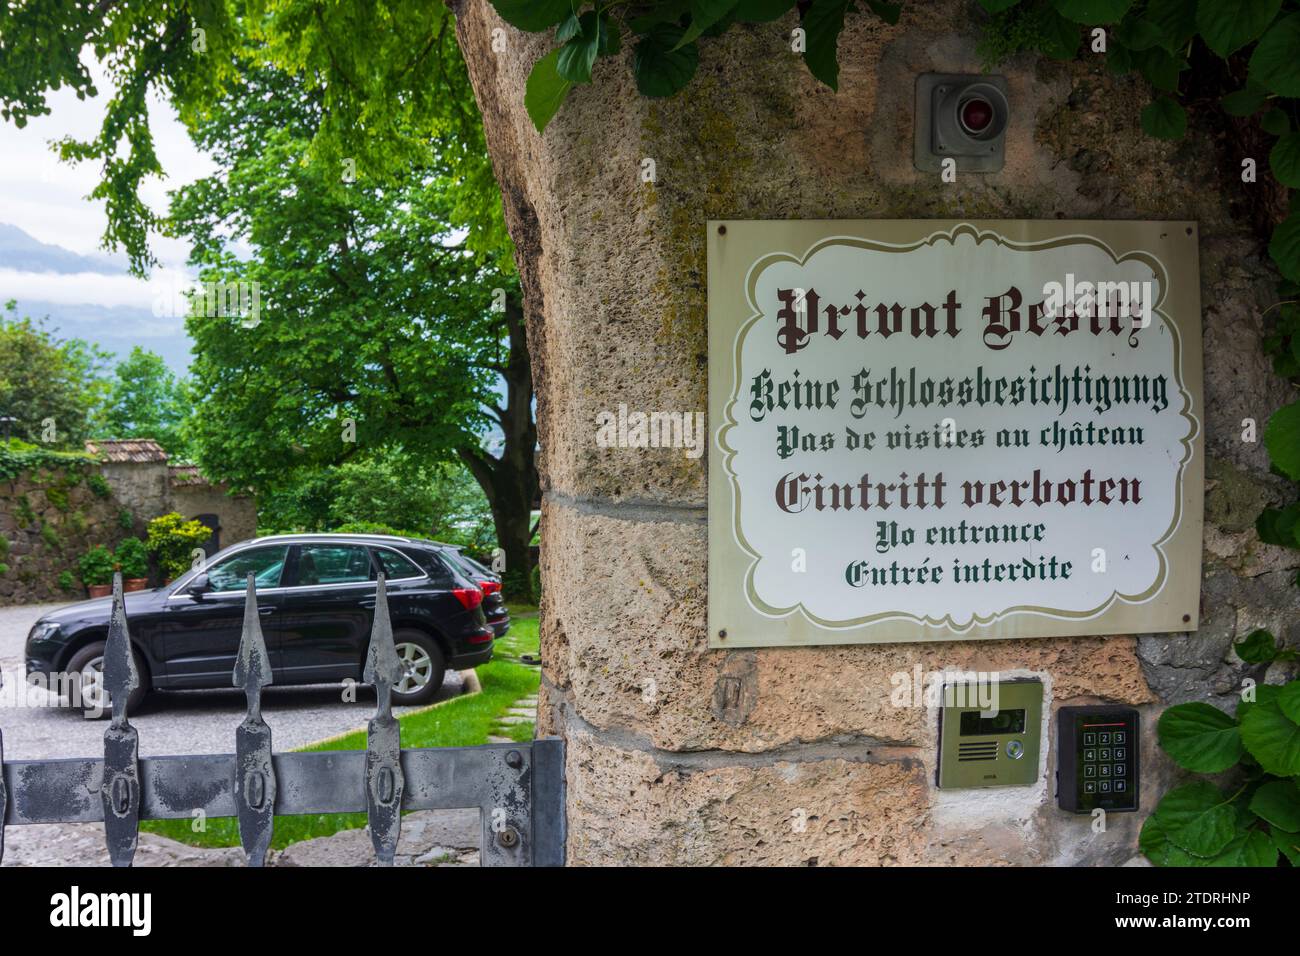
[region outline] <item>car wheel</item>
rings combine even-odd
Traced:
[[[441,688],[445,674],[445,661],[442,651],[434,640],[425,633],[414,630],[399,630],[394,633],[394,643],[401,668],[399,677],[393,689],[393,704],[406,706],[426,703],[432,700]]]
[[[67,669],[76,691],[75,700],[80,700],[85,717],[97,719],[111,716],[111,699],[104,685],[103,668],[104,642],[98,640],[79,649],[68,662]],[[129,696],[127,704],[128,714],[136,712],[149,690],[149,673],[140,655],[132,648],[141,685]]]

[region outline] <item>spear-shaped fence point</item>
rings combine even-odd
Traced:
[[[7,795],[4,777],[4,767],[3,734],[0,732],[0,862],[2,862],[4,853],[4,831],[7,802]]]
[[[378,863],[382,866],[392,866],[400,833],[400,813],[404,782],[401,764],[400,726],[392,714],[391,694],[393,686],[401,676],[401,664],[396,652],[387,601],[385,575],[379,574],[373,625],[362,679],[376,688],[376,711],[367,728],[366,776],[368,821]]]
[[[130,696],[139,686],[139,678],[130,641],[120,572],[115,572],[113,583],[113,608],[103,656],[102,691],[110,696],[112,712],[111,723],[105,733],[103,775],[101,787],[106,844],[113,866],[131,866],[138,842],[138,826],[141,794],[138,755],[138,733],[130,724],[127,713]]]
[[[261,628],[254,574],[247,574],[247,590],[240,646],[233,674],[233,685],[244,690],[247,703],[245,718],[236,730],[236,764],[235,797],[241,842],[249,867],[262,867],[272,838],[277,784],[272,757],[272,734],[261,713],[261,690],[273,682],[273,674]]]

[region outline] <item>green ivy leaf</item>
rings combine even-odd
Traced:
[[[1300,866],[1300,834],[1292,833],[1278,829],[1272,829],[1271,836],[1274,844],[1280,852],[1284,854],[1293,866]]]
[[[1229,55],[1261,36],[1280,10],[1282,0],[1200,0],[1196,5],[1196,23],[1207,46],[1225,60]]]
[[[1161,800],[1153,814],[1170,843],[1195,856],[1206,858],[1213,858],[1227,848],[1236,834],[1236,811],[1215,786],[1205,781],[1199,781],[1172,789]]]
[[[1143,51],[1162,44],[1165,34],[1159,25],[1149,20],[1140,18],[1133,19],[1125,19],[1115,31],[1114,39],[1125,46],[1134,51]]]
[[[1204,865],[1211,867],[1275,867],[1278,859],[1278,851],[1270,837],[1259,829],[1247,831],[1237,831],[1227,847]]]
[[[1290,122],[1284,110],[1275,107],[1266,112],[1260,119],[1260,125],[1263,130],[1271,135],[1280,136],[1290,131]]]
[[[1196,18],[1196,5],[1188,0],[1150,0],[1145,13],[1146,18],[1159,26],[1164,35],[1163,45],[1171,52],[1185,48],[1188,41],[1197,31]]]
[[[634,55],[633,70],[639,91],[647,97],[661,98],[673,95],[689,82],[698,67],[698,46],[694,43],[675,48],[684,31],[679,27],[664,24],[655,27],[637,42]]]
[[[774,21],[783,17],[795,6],[795,0],[739,0],[733,12],[737,20],[745,22],[767,22]]]
[[[1270,152],[1269,163],[1275,177],[1284,185],[1291,188],[1300,188],[1300,132],[1289,132],[1277,141]]]
[[[979,0],[981,6],[988,12],[992,14],[1003,12],[1018,4],[1021,0]]]
[[[1141,126],[1148,135],[1161,139],[1174,140],[1179,139],[1185,135],[1187,122],[1186,112],[1178,102],[1169,97],[1160,97],[1142,110],[1140,117]]]
[[[1147,817],[1142,826],[1139,837],[1139,849],[1155,866],[1191,866],[1198,865],[1200,861],[1170,842],[1164,829],[1154,814]]]
[[[1158,720],[1158,737],[1160,745],[1180,767],[1200,773],[1215,773],[1231,767],[1239,761],[1243,751],[1237,722],[1233,717],[1204,702],[1192,702],[1169,707]]]
[[[1250,802],[1250,810],[1258,816],[1265,820],[1274,828],[1293,833],[1300,831],[1300,789],[1294,781],[1274,781],[1262,785],[1255,793]]]
[[[1285,716],[1295,723],[1300,724],[1300,679],[1282,686],[1277,694],[1276,701],[1277,705]]]
[[[1187,65],[1181,55],[1175,55],[1160,47],[1155,47],[1134,55],[1134,61],[1142,75],[1157,89],[1172,92],[1177,91],[1180,73]]]
[[[679,49],[687,44],[695,41],[707,29],[728,15],[736,5],[737,0],[692,0],[690,7],[691,22],[673,49]]]
[[[1250,709],[1258,705],[1276,700],[1276,696],[1279,689],[1276,685],[1258,684],[1254,686],[1255,701],[1239,699],[1236,709],[1236,717],[1239,724]],[[1243,759],[1249,756],[1248,752]]]
[[[1249,752],[1259,763],[1264,770],[1276,776],[1300,776],[1300,725],[1286,716],[1275,699],[1267,701],[1260,699],[1243,714],[1240,724],[1242,741]]]
[[[519,29],[529,32],[538,32],[559,24],[572,13],[572,0],[491,0],[492,5],[503,20]]]
[[[843,28],[845,15],[849,0],[813,0],[812,6],[804,13],[803,24],[807,37],[804,59],[810,71],[818,79],[833,90],[838,90],[839,67],[837,57],[838,38]]]
[[[1080,40],[1080,26],[1051,9],[1041,8],[1041,21],[1039,25],[1043,31],[1040,50],[1045,55],[1056,60],[1069,60],[1074,58],[1078,51]]]
[[[1291,14],[1275,22],[1259,41],[1249,61],[1249,74],[1250,78],[1273,92],[1286,97],[1300,97],[1300,14]]]
[[[1300,400],[1282,407],[1273,413],[1265,427],[1264,442],[1274,466],[1294,480],[1300,480]],[[1269,250],[1277,260],[1278,254],[1272,250],[1278,240],[1277,231]],[[1294,214],[1286,222],[1298,219]],[[1294,242],[1300,245],[1300,236]]]
[[[1240,642],[1234,643],[1233,647],[1238,657],[1244,662],[1257,664],[1271,662],[1277,658],[1277,650],[1274,637],[1270,632],[1264,629],[1256,629]]]
[[[601,25],[595,11],[589,11],[580,18],[580,32],[560,48],[556,64],[557,72],[561,78],[572,83],[591,83],[591,72],[597,57]]]
[[[1221,104],[1225,112],[1232,116],[1243,117],[1252,115],[1266,104],[1266,96],[1262,91],[1248,87],[1225,95],[1221,100]]]
[[[581,22],[577,14],[571,13],[566,19],[561,22],[556,31],[555,38],[556,42],[562,44],[580,35],[581,31]]]
[[[543,131],[559,109],[572,86],[570,82],[561,77],[558,72],[557,63],[561,50],[553,49],[536,63],[527,80],[525,94],[525,107],[539,133]]]
[[[1089,26],[1119,22],[1133,5],[1133,0],[1052,0],[1053,5],[1060,14],[1073,22]]]

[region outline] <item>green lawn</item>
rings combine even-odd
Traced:
[[[538,653],[538,620],[535,608],[511,608],[513,625],[507,635],[496,642],[493,661],[476,669],[483,690],[478,694],[461,697],[399,718],[403,746],[409,748],[472,746],[486,743],[490,733],[524,742],[533,738],[533,723],[502,726],[496,722],[517,700],[536,695],[539,683],[539,669],[517,663],[518,655]],[[364,813],[276,817],[272,847],[278,849],[303,840],[329,835],[344,829],[363,827],[367,821]],[[195,846],[214,847],[239,846],[237,822],[234,818],[209,818],[203,831],[195,833],[191,819],[141,822],[140,830],[158,834]],[[339,738],[302,748],[306,751],[365,750],[365,731],[361,730]]]

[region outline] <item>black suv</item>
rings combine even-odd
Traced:
[[[129,704],[133,708],[148,690],[230,687],[241,634],[248,572],[255,574],[261,624],[277,685],[360,680],[371,629],[378,572],[384,572],[394,639],[404,672],[392,695],[395,704],[411,705],[430,701],[440,688],[447,668],[466,669],[489,661],[495,636],[484,615],[482,589],[433,542],[378,535],[305,534],[264,537],[232,545],[164,588],[128,593],[123,597],[142,686]],[[62,673],[79,682],[83,707],[89,712],[105,708],[101,665],[113,599],[100,597],[45,614],[32,629],[26,642],[26,672],[51,678]]]

